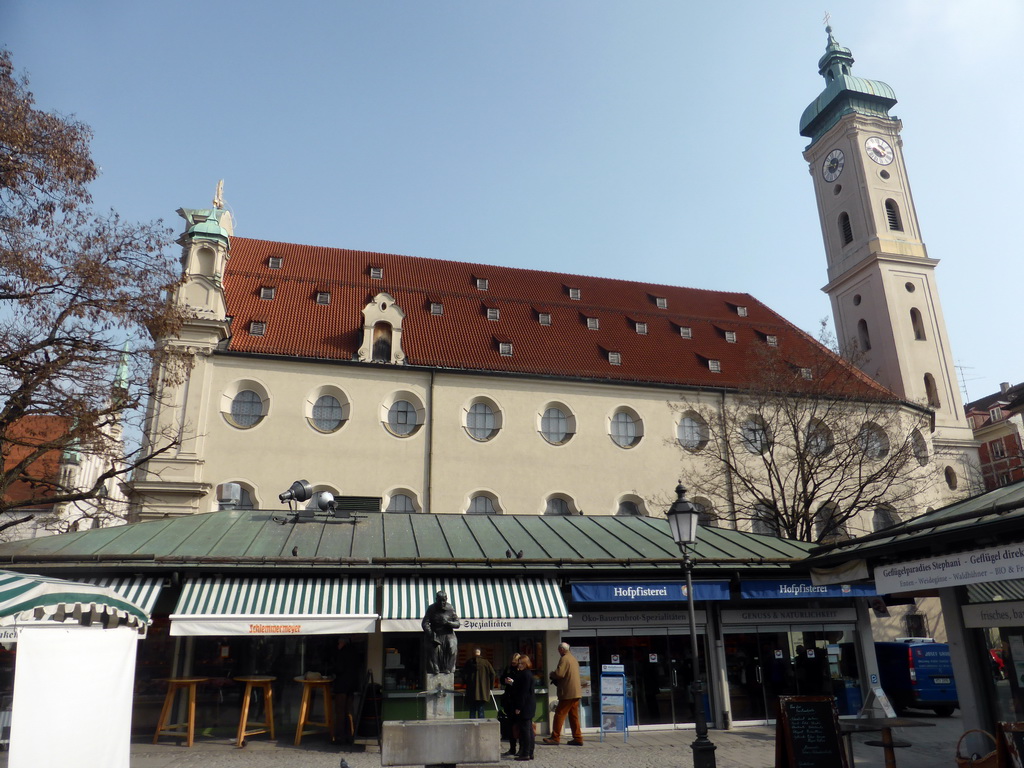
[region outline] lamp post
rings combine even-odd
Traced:
[[[695,616],[695,603],[692,582],[693,563],[690,558],[688,548],[696,542],[698,525],[698,510],[692,503],[685,499],[686,490],[681,483],[676,486],[677,499],[666,512],[673,538],[683,554],[683,566],[686,576],[687,599],[693,671],[693,679],[691,689],[694,705],[696,740],[691,744],[694,768],[716,768],[715,746],[708,737],[707,718],[704,710],[703,695],[704,690],[699,673],[699,660]]]

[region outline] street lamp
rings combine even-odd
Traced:
[[[686,576],[686,583],[693,676],[691,691],[694,703],[696,739],[692,744],[694,768],[716,768],[715,746],[708,737],[707,723],[703,700],[703,685],[700,679],[698,648],[695,617],[695,603],[692,582],[693,563],[690,558],[688,548],[696,542],[699,516],[698,509],[692,503],[685,499],[686,490],[680,482],[676,488],[677,499],[666,512],[673,539],[679,547],[683,556],[683,566]]]

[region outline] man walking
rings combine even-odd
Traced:
[[[491,698],[491,694],[496,676],[496,672],[488,660],[482,657],[480,648],[476,648],[473,655],[466,664],[463,670],[463,681],[465,685],[465,695],[470,718],[485,718],[485,705]]]
[[[559,745],[561,734],[566,717],[568,717],[573,739],[567,743],[574,746],[583,746],[579,707],[582,691],[578,661],[571,653],[568,643],[563,642],[557,647],[561,658],[556,669],[550,673],[550,679],[557,689],[557,707],[555,712],[551,737],[542,739],[544,744]]]

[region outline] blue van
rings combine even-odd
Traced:
[[[908,709],[929,709],[939,716],[949,716],[959,706],[948,645],[944,643],[937,643],[928,638],[907,638],[892,642],[876,642],[875,647],[882,689],[898,713]]]

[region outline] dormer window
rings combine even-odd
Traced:
[[[736,332],[732,331],[725,331],[724,336],[727,343],[736,343],[737,339]]]
[[[513,346],[511,342],[499,342],[499,354],[502,356],[509,356],[509,357],[513,355]]]
[[[774,347],[778,347],[778,339],[776,335],[766,335],[765,339],[768,346]]]
[[[710,372],[717,373],[721,373],[721,365],[719,360],[709,359],[708,362],[708,368]]]
[[[540,325],[545,326],[550,326],[552,323],[552,317],[551,313],[544,312],[540,312],[538,315],[538,321]]]
[[[439,316],[443,314],[443,304],[439,302],[430,302],[430,314]]]
[[[655,297],[654,300],[657,308],[662,309],[667,309],[668,303],[667,298],[663,297]]]
[[[581,290],[578,288],[571,288],[571,286],[568,290],[569,299],[574,300],[581,300]]]
[[[489,290],[489,280],[486,278],[479,278],[479,277],[475,279],[476,288],[479,290],[485,291]]]
[[[380,280],[383,276],[383,267],[376,267],[370,266],[370,275],[371,279]]]
[[[801,377],[806,380],[813,380],[813,371],[809,368],[801,368],[800,371]]]
[[[599,318],[593,317],[586,317],[586,323],[588,330],[598,330],[600,327],[600,323]]]
[[[995,422],[1001,420],[1002,416],[1002,412],[1000,407],[997,407],[990,409],[989,413],[990,421]]]
[[[283,264],[283,258],[278,256],[272,256],[268,258],[268,268],[276,270],[281,269]]]
[[[679,326],[679,332],[680,336],[685,339],[692,339],[692,328],[687,326]]]
[[[748,317],[748,308],[745,306],[736,306],[735,311],[736,309],[736,314],[740,317]]]
[[[320,305],[330,305],[330,292],[317,292],[316,297],[316,303]]]
[[[621,365],[621,353],[614,351],[608,351],[608,362],[612,365]]]
[[[489,321],[498,321],[500,318],[500,310],[495,307],[487,307],[486,310],[486,316]]]
[[[648,326],[646,322],[636,322],[635,327],[636,333],[640,335],[646,335],[648,332]]]
[[[263,321],[251,321],[249,328],[249,334],[252,336],[264,336],[266,331],[266,323]]]
[[[260,288],[260,298],[264,300],[271,300],[275,298],[275,294],[276,290],[274,286],[264,286]]]

